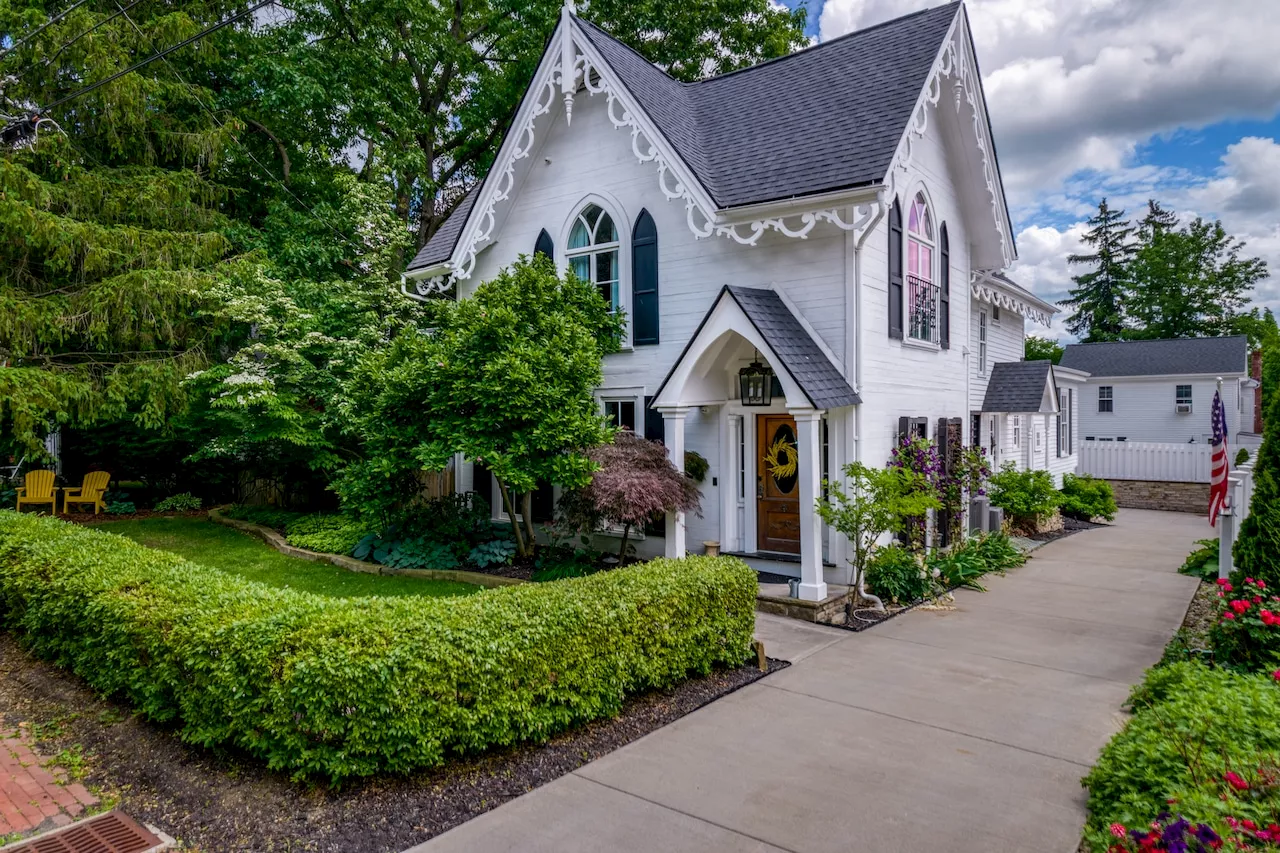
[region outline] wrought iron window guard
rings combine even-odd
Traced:
[[[936,344],[940,342],[939,325],[939,304],[940,290],[939,286],[917,276],[907,275],[908,293],[908,333],[910,338]]]

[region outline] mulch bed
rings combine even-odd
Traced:
[[[96,697],[79,679],[27,655],[9,634],[0,632],[0,718],[8,728],[27,721],[48,735],[43,752],[52,753],[77,743],[85,750],[89,784],[107,801],[116,800],[127,813],[180,839],[188,847],[203,851],[332,851],[336,853],[392,853],[424,841],[612,751],[764,676],[754,665],[695,678],[671,689],[629,699],[619,717],[590,724],[539,745],[528,745],[453,762],[445,767],[412,777],[364,780],[335,791],[322,786],[301,786],[251,760],[185,745],[170,731],[137,718],[127,705]],[[788,666],[787,662],[769,659],[769,672]]]
[[[123,514],[111,514],[101,513],[96,515],[91,512],[65,513],[60,513],[56,516],[63,521],[85,525],[91,525],[109,522],[158,518],[187,518],[202,519],[207,518],[208,514],[206,510],[200,510],[169,512],[156,512],[152,510],[144,510],[133,513]]]
[[[1208,635],[1216,617],[1218,587],[1213,582],[1202,581],[1189,604],[1181,626],[1164,650],[1162,661],[1167,662],[1192,658],[1204,659],[1206,655],[1211,656],[1212,645],[1209,640]]]

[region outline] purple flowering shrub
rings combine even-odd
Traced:
[[[985,453],[981,448],[964,448],[957,451],[950,466],[946,465],[934,441],[916,436],[904,438],[891,452],[890,466],[906,469],[920,475],[923,488],[940,503],[941,517],[946,518],[950,526],[951,542],[962,539],[964,516],[969,500],[986,495],[986,485],[991,472]],[[908,520],[906,527],[908,547],[917,551],[923,548],[926,519],[920,516]]]

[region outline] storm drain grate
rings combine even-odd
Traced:
[[[34,839],[16,847],[6,849],[5,853],[141,853],[159,848],[163,843],[161,839],[122,812],[111,811]]]

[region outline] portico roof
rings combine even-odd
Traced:
[[[859,404],[860,398],[825,352],[775,290],[725,285],[653,397],[655,406],[663,404],[663,395],[672,379],[689,361],[702,355],[694,347],[719,305],[726,299],[732,300],[768,351],[766,355],[775,371],[784,371],[815,409],[830,409]]]

